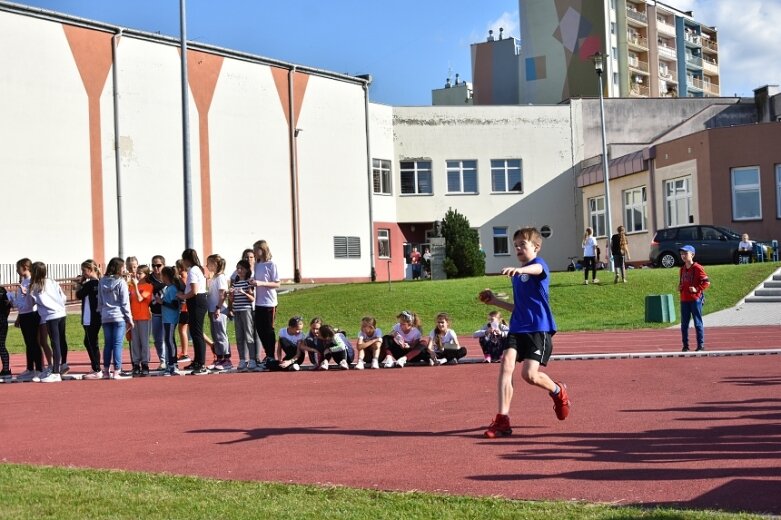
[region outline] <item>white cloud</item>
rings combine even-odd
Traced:
[[[734,1],[712,0],[676,0],[670,4],[681,10],[694,10],[694,19],[701,23],[716,27],[718,31],[721,94],[727,96],[737,95],[752,96],[755,88],[768,84],[781,84],[781,48],[778,44],[777,24],[781,17],[781,0],[748,0]]]
[[[494,35],[497,39],[499,35],[499,29],[503,27],[503,35],[506,37],[512,36],[519,37],[519,11],[514,12],[504,12],[495,20],[487,24],[485,37],[487,38],[488,30],[493,30]]]

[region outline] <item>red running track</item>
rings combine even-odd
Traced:
[[[240,374],[45,384],[0,385],[0,457],[6,462],[136,470],[243,480],[333,484],[376,489],[417,490],[470,495],[493,495],[521,499],[551,499],[740,510],[781,514],[781,390],[780,356],[758,356],[552,362],[547,372],[568,384],[573,402],[572,416],[562,423],[555,418],[550,397],[518,380],[511,414],[515,435],[489,442],[481,433],[495,412],[497,365],[480,364],[371,371]],[[594,334],[604,344],[613,343],[612,333]],[[566,349],[566,334],[558,345]]]

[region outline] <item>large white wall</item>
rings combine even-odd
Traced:
[[[492,226],[507,226],[510,234],[519,227],[549,225],[553,231],[551,238],[545,241],[543,255],[553,268],[563,268],[578,243],[574,224],[576,220],[570,111],[567,105],[556,106],[426,107],[394,107],[394,123],[396,162],[413,159],[432,160],[433,195],[397,195],[398,221],[403,222],[435,221],[442,218],[450,207],[467,216],[472,226],[478,228],[485,251],[487,272],[498,272],[502,267],[517,261],[513,256],[494,256],[492,242]],[[446,160],[478,160],[478,194],[447,194]],[[522,159],[523,193],[491,193],[491,159]],[[398,172],[394,182],[400,182]]]

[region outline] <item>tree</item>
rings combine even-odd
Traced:
[[[445,258],[443,266],[448,278],[459,278],[475,276],[481,276],[485,274],[485,259],[480,247],[478,232],[471,228],[468,219],[457,211],[450,208],[441,222],[441,232],[446,241]]]

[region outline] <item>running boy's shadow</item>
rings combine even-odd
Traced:
[[[471,432],[483,431],[484,427],[436,432],[432,431],[418,432],[410,431],[343,429],[339,429],[335,426],[324,426],[320,427],[259,428],[251,429],[229,428],[217,428],[211,429],[191,430],[185,433],[217,434],[222,433],[237,433],[244,434],[244,436],[233,440],[216,442],[220,445],[228,445],[265,439],[272,436],[293,435],[334,435],[376,437],[423,437],[442,436],[477,437]]]

